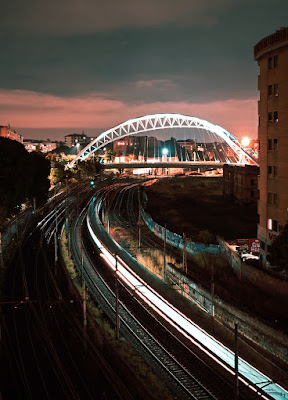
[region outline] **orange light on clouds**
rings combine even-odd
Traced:
[[[4,124],[9,122],[13,127],[24,128],[68,128],[91,129],[108,129],[129,119],[155,113],[178,113],[197,117],[221,126],[237,136],[241,136],[245,131],[249,136],[257,138],[257,98],[243,99],[234,99],[223,101],[216,101],[208,103],[168,102],[136,103],[132,104],[119,100],[109,99],[105,95],[96,93],[81,97],[64,97],[28,91],[12,90],[0,90],[0,119]]]

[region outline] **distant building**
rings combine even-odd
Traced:
[[[24,144],[25,148],[28,152],[37,151],[44,153],[47,153],[52,151],[56,149],[57,148],[57,144],[56,142],[46,141],[41,141],[35,140],[37,141],[32,141],[24,140]]]
[[[123,137],[120,139],[113,141],[113,151],[116,156],[125,156],[129,154],[133,154],[134,144],[134,137],[132,136],[125,136],[127,137]]]
[[[259,167],[255,165],[236,165],[224,164],[223,169],[223,192],[224,196],[229,198],[240,204],[246,204],[258,202],[259,196],[258,183]]]
[[[258,103],[258,125],[259,155],[260,175],[259,179],[260,199],[258,205],[259,220],[257,237],[260,239],[260,253],[262,257],[263,264],[267,264],[266,260],[266,256],[269,251],[269,247],[274,239],[279,233],[288,220],[288,161],[287,157],[288,139],[288,27],[285,27],[262,39],[254,48],[254,57],[260,68],[260,73],[258,77],[258,88],[260,92],[260,99]]]
[[[65,138],[65,145],[69,147],[72,147],[78,144],[82,147],[81,148],[87,145],[92,141],[95,139],[91,137],[89,137],[82,132],[82,134],[79,134],[75,133],[67,135],[63,138]]]
[[[10,129],[10,125],[6,126],[0,126],[0,136],[3,137],[8,138],[12,140],[19,141],[17,142],[23,143],[23,136],[19,134],[14,130],[12,130]]]

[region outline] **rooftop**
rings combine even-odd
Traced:
[[[271,49],[276,47],[277,48],[281,47],[285,45],[288,45],[288,27],[281,27],[279,31],[278,29],[275,33],[268,36],[259,41],[254,47],[254,58],[257,60],[260,56],[264,54]]]

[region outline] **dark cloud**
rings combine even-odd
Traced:
[[[264,36],[272,33],[281,26],[287,24],[288,0],[274,0],[272,7],[270,0],[175,0],[107,0],[103,1],[87,0],[65,0],[35,1],[12,0],[2,2],[0,10],[0,45],[1,51],[0,74],[0,89],[27,90],[64,96],[84,96],[90,93],[96,93],[104,98],[120,100],[129,103],[145,103],[160,101],[208,102],[233,98],[251,98],[257,95],[256,79],[257,75],[257,66],[253,59],[253,46]]]
[[[24,1],[20,0],[11,0],[2,3],[0,21],[3,29],[11,33],[20,31],[24,34],[51,35],[89,34],[97,32],[126,27],[153,27],[165,24],[184,24],[188,26],[198,26],[206,27],[213,26],[217,21],[219,12],[225,8],[231,6],[229,0],[126,0],[107,0],[103,1],[91,0],[51,0],[47,1],[31,0]]]

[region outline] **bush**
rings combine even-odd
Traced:
[[[216,236],[212,233],[207,230],[204,230],[199,232],[199,239],[202,243],[207,244],[214,244],[216,241]]]

